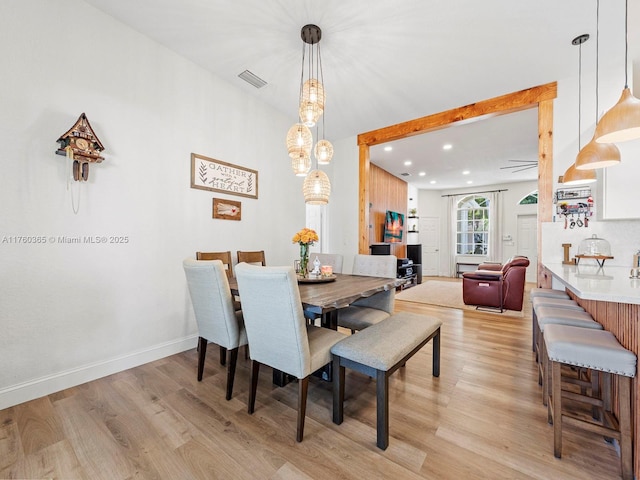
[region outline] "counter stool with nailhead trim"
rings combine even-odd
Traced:
[[[554,456],[561,459],[562,447],[562,425],[566,423],[602,435],[606,438],[614,438],[619,441],[622,479],[633,480],[631,405],[631,383],[636,374],[637,355],[621,346],[611,331],[588,329],[556,324],[548,324],[544,331],[548,367],[552,380],[548,405],[548,418],[554,429]],[[603,393],[596,398],[588,398],[588,404],[596,407],[601,410],[601,414],[591,419],[586,415],[579,416],[562,407],[563,399],[579,401],[586,400],[582,395],[562,390],[561,368],[562,364],[571,366],[587,368],[594,372],[600,372],[603,377]],[[618,419],[613,415],[611,385],[614,381],[617,386]]]
[[[569,295],[563,290],[548,288],[535,287],[531,289],[529,293],[529,297],[531,302],[536,298],[549,298],[570,299]],[[536,349],[536,340],[535,336],[536,328],[536,323],[535,318],[532,318],[532,349],[535,353]],[[538,359],[536,355],[536,362]]]
[[[538,296],[532,299],[532,348],[535,353],[536,351],[536,361],[539,360],[536,346],[538,342],[537,335],[538,337],[539,332],[537,324],[537,311],[539,307],[544,306],[563,308],[580,311],[584,311],[584,309],[575,301],[566,296],[567,298]]]
[[[550,387],[550,377],[548,377],[546,369],[546,355],[544,339],[544,333],[546,326],[553,324],[570,326],[596,330],[602,330],[602,325],[596,322],[588,312],[563,308],[540,306],[537,310],[537,350],[538,360],[539,383],[543,388],[542,397],[543,401],[543,405],[547,405],[548,392]]]
[[[529,294],[531,300],[538,297],[559,298],[570,298],[568,294],[565,291],[556,289],[535,287],[536,288],[532,288]]]

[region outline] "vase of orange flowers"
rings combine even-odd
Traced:
[[[319,240],[317,233],[313,229],[303,228],[292,237],[292,242],[300,244],[300,273],[303,277],[307,277],[308,273],[309,247]]]

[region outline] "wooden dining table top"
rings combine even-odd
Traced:
[[[348,306],[359,298],[368,297],[382,291],[394,289],[407,281],[404,279],[378,277],[344,274],[335,274],[336,278],[334,281],[313,283],[298,283],[302,303],[305,310],[321,314]],[[236,278],[232,277],[229,282],[232,293],[241,297],[241,293],[238,289]]]

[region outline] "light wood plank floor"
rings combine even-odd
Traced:
[[[347,370],[345,421],[339,427],[331,422],[331,386],[315,378],[311,380],[304,442],[295,443],[297,384],[273,388],[268,367],[261,371],[255,415],[247,415],[248,362],[240,355],[233,400],[224,401],[225,371],[218,363],[217,347],[210,345],[203,382],[196,382],[196,349],[0,411],[0,478],[124,479],[133,478],[183,479],[379,479],[619,479],[619,461],[613,447],[597,436],[565,428],[563,459],[553,458],[552,427],[548,425],[531,348],[530,311],[523,319],[398,301],[395,308],[437,317],[443,321],[441,375],[438,379],[431,376],[431,343],[424,348],[390,379],[390,447],[384,452],[375,447],[375,381]]]

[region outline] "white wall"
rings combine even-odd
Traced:
[[[2,106],[0,113],[0,142],[3,146],[0,201],[0,409],[7,406],[195,346],[196,329],[181,264],[182,259],[201,250],[265,249],[269,264],[290,264],[298,252],[290,237],[305,223],[301,181],[293,176],[283,140],[291,120],[79,0],[0,2],[0,28],[6,41],[0,42]],[[259,196],[257,200],[189,188],[191,151],[259,171]],[[84,111],[105,147],[105,162],[91,166],[89,182],[67,188],[66,158],[54,154],[58,139]],[[126,244],[64,244],[47,240],[47,244],[25,244],[15,238],[21,236],[42,236],[47,239],[63,236],[127,236]],[[242,201],[241,222],[211,219],[213,196]],[[79,214],[72,212],[71,191],[80,186]]]
[[[338,253],[344,255],[343,272],[347,273],[352,271],[354,255],[358,253],[359,203],[359,151],[356,137],[350,137],[345,139],[334,141],[334,158],[332,162],[332,196],[329,206],[329,216],[331,236],[332,253]]]

